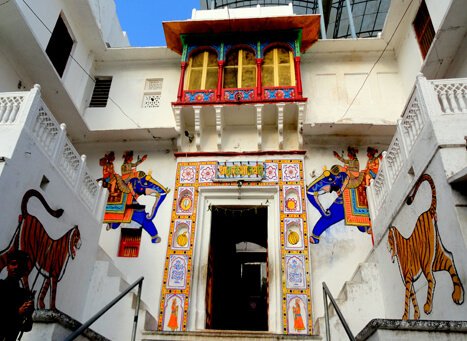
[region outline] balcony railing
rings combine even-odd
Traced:
[[[395,204],[390,198],[391,189],[397,181],[404,181],[397,188],[410,188],[411,178],[406,174],[414,174],[423,169],[426,165],[411,162],[417,157],[416,153],[421,149],[416,147],[422,143],[426,153],[423,157],[418,157],[419,162],[428,162],[431,157],[427,151],[434,153],[438,143],[436,135],[437,122],[444,124],[449,121],[460,119],[459,114],[467,114],[467,79],[450,79],[429,81],[421,75],[417,77],[416,85],[402,116],[398,123],[396,133],[387,151],[383,153],[384,157],[381,163],[380,169],[376,178],[367,189],[371,216],[373,221],[383,206],[385,211],[390,211],[390,206]],[[461,116],[462,121],[467,120],[467,116]]]
[[[218,90],[184,90],[182,100],[176,104],[198,104],[231,103],[266,102],[302,101],[307,100],[299,95],[296,86],[281,86],[279,87],[263,87],[262,89],[254,88],[222,88],[219,96]]]
[[[95,181],[86,165],[86,156],[78,153],[66,136],[66,125],[58,123],[42,99],[40,93],[40,86],[36,84],[30,92],[0,93],[0,126],[3,131],[15,131],[20,132],[25,129],[50,161],[62,175],[72,191],[78,196],[90,211],[100,218],[102,211],[105,206],[105,194],[102,186]]]

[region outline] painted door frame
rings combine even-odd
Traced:
[[[246,205],[257,206],[268,205],[267,222],[268,262],[268,295],[268,332],[281,333],[283,329],[282,322],[282,309],[281,305],[282,297],[281,247],[280,232],[279,186],[249,187],[244,188],[211,186],[199,188],[199,195],[197,216],[199,220],[197,226],[194,245],[192,289],[191,293],[187,327],[188,331],[204,330],[206,321],[206,306],[205,302],[207,275],[212,213],[209,209],[210,205]]]

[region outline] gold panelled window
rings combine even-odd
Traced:
[[[218,73],[218,65],[217,58],[216,54],[211,51],[202,51],[196,54],[189,58],[188,70],[188,74],[187,81],[185,86],[185,90],[207,90],[216,89],[217,85]]]
[[[241,49],[237,49],[230,52],[227,56],[224,71],[224,88],[251,88],[256,86],[256,68],[255,55],[250,51]]]
[[[292,51],[280,47],[269,50],[265,53],[262,68],[262,86],[295,86],[295,78],[293,54]]]

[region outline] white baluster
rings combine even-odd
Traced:
[[[66,125],[67,124],[64,123],[60,124],[60,128],[59,132],[57,136],[55,147],[52,153],[52,160],[54,160],[54,163],[58,164],[60,158],[63,152],[63,150],[66,140]]]
[[[81,161],[78,169],[78,173],[76,179],[75,186],[75,190],[79,195],[81,186],[83,186],[83,180],[85,172],[86,166],[86,155],[82,154],[84,155],[81,155]]]

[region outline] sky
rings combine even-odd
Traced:
[[[200,9],[200,0],[115,0],[117,8],[117,13],[123,30],[127,32],[131,46],[137,47],[148,46],[166,46],[164,34],[162,26],[162,21],[169,21],[190,19],[193,8]]]

